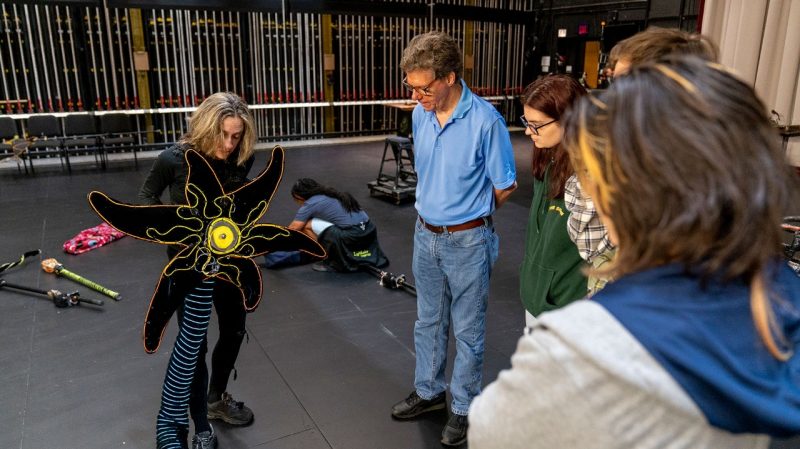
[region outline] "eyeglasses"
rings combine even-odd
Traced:
[[[407,77],[403,77],[402,83],[405,89],[409,92],[415,92],[421,96],[432,96],[434,93],[429,90],[430,86],[439,78],[436,78],[425,86],[423,87],[417,87],[411,86],[407,81]]]
[[[540,135],[538,130],[550,124],[557,122],[557,120],[552,120],[546,123],[539,125],[535,125],[527,121],[524,115],[520,117],[521,123],[526,127],[531,130],[534,135]]]

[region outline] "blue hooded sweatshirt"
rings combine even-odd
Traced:
[[[787,362],[779,361],[770,354],[756,330],[750,308],[750,288],[742,281],[721,282],[712,280],[704,283],[679,265],[669,265],[622,277],[597,294],[594,299],[617,319],[673,377],[694,401],[712,425],[736,433],[759,433],[779,437],[800,434],[800,300],[800,278],[783,263],[775,263],[768,277],[768,286],[777,321],[787,341],[795,352]]]

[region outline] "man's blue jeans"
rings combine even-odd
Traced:
[[[491,226],[482,226],[462,231],[437,234],[427,229],[417,219],[414,239],[413,270],[417,292],[417,306],[418,318],[415,324],[415,347],[416,357],[415,386],[417,394],[424,399],[429,399],[446,390],[445,374],[449,329],[452,322],[456,345],[456,354],[450,386],[453,399],[451,409],[454,414],[466,416],[472,399],[480,393],[485,336],[485,322],[491,269],[498,255],[499,238]]]

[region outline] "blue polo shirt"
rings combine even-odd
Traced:
[[[420,216],[427,222],[434,225],[454,225],[492,214],[495,208],[494,199],[494,188],[503,189],[510,187],[516,180],[515,162],[509,134],[504,120],[494,106],[471,92],[461,79],[462,95],[452,115],[444,127],[440,127],[434,111],[427,112],[418,104],[412,114],[416,173],[418,177],[415,206]]]

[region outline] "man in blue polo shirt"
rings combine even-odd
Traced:
[[[502,117],[491,104],[472,93],[461,78],[462,57],[456,40],[441,32],[430,32],[413,38],[405,49],[400,65],[406,75],[404,84],[418,104],[412,112],[415,162],[418,179],[415,206],[418,212],[414,241],[413,270],[417,291],[418,318],[415,324],[415,350],[416,354],[415,389],[408,397],[393,406],[392,416],[397,419],[411,419],[425,413],[446,408],[446,388],[445,373],[449,328],[452,323],[457,349],[450,386],[452,399],[451,416],[442,434],[442,443],[449,446],[461,445],[466,441],[468,409],[473,398],[480,393],[490,272],[498,254],[499,239],[492,226],[492,212],[502,205],[516,187],[516,173],[513,152],[507,127]]]

